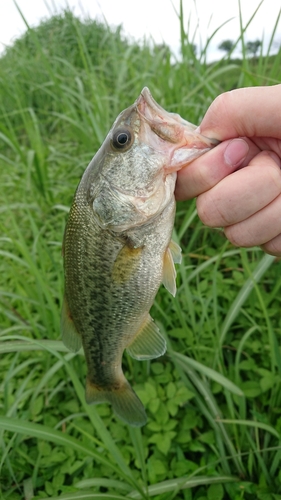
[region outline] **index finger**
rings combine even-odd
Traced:
[[[246,138],[239,138],[231,140],[225,141],[195,160],[187,166],[178,172],[177,182],[175,192],[176,200],[181,200],[190,199],[197,196],[202,193],[209,190],[225,177],[239,168],[246,166],[251,160],[260,150],[252,141]],[[233,156],[231,161],[227,161],[228,156],[227,151],[231,152]]]

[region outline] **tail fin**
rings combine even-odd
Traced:
[[[128,382],[124,378],[124,383],[118,388],[104,388],[96,386],[87,379],[86,386],[86,402],[89,404],[97,404],[106,402],[111,403],[114,411],[117,416],[126,423],[132,426],[142,426],[146,424],[147,419],[144,407],[140,400]]]

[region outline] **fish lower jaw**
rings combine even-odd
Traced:
[[[174,151],[174,153],[172,156],[171,161],[169,165],[166,169],[166,173],[175,173],[187,166],[194,160],[198,158],[202,155],[208,152],[211,149],[208,147],[202,149],[198,148],[180,148]]]

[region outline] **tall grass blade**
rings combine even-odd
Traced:
[[[269,255],[265,255],[258,264],[255,270],[252,275],[245,283],[238,294],[236,298],[232,304],[221,328],[220,337],[220,345],[222,346],[225,340],[225,337],[231,326],[235,320],[245,302],[254,288],[255,284],[259,282],[265,273],[275,261],[274,257]]]
[[[201,476],[189,479],[183,478],[179,478],[171,480],[164,481],[155,485],[149,486],[148,491],[149,498],[158,495],[166,493],[171,491],[178,490],[190,489],[199,486],[207,486],[213,484],[226,484],[239,481],[239,478],[234,476],[219,476],[215,477],[205,476]],[[126,497],[138,500],[141,499],[140,493],[136,492],[132,492]]]
[[[190,368],[194,369],[200,373],[215,381],[221,385],[234,394],[240,396],[244,395],[241,389],[232,382],[224,377],[223,375],[193,359],[183,355],[181,353],[171,352],[170,354],[172,358],[176,359],[177,361],[188,374]]]

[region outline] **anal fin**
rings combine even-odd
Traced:
[[[156,358],[164,354],[166,350],[166,342],[150,315],[148,315],[136,336],[134,338],[132,342],[126,349],[129,355],[134,358],[138,360],[146,360]]]
[[[82,346],[82,342],[81,335],[77,331],[73,322],[69,308],[65,297],[64,296],[61,315],[61,324],[62,340],[65,345],[70,351],[75,352],[79,351]]]

